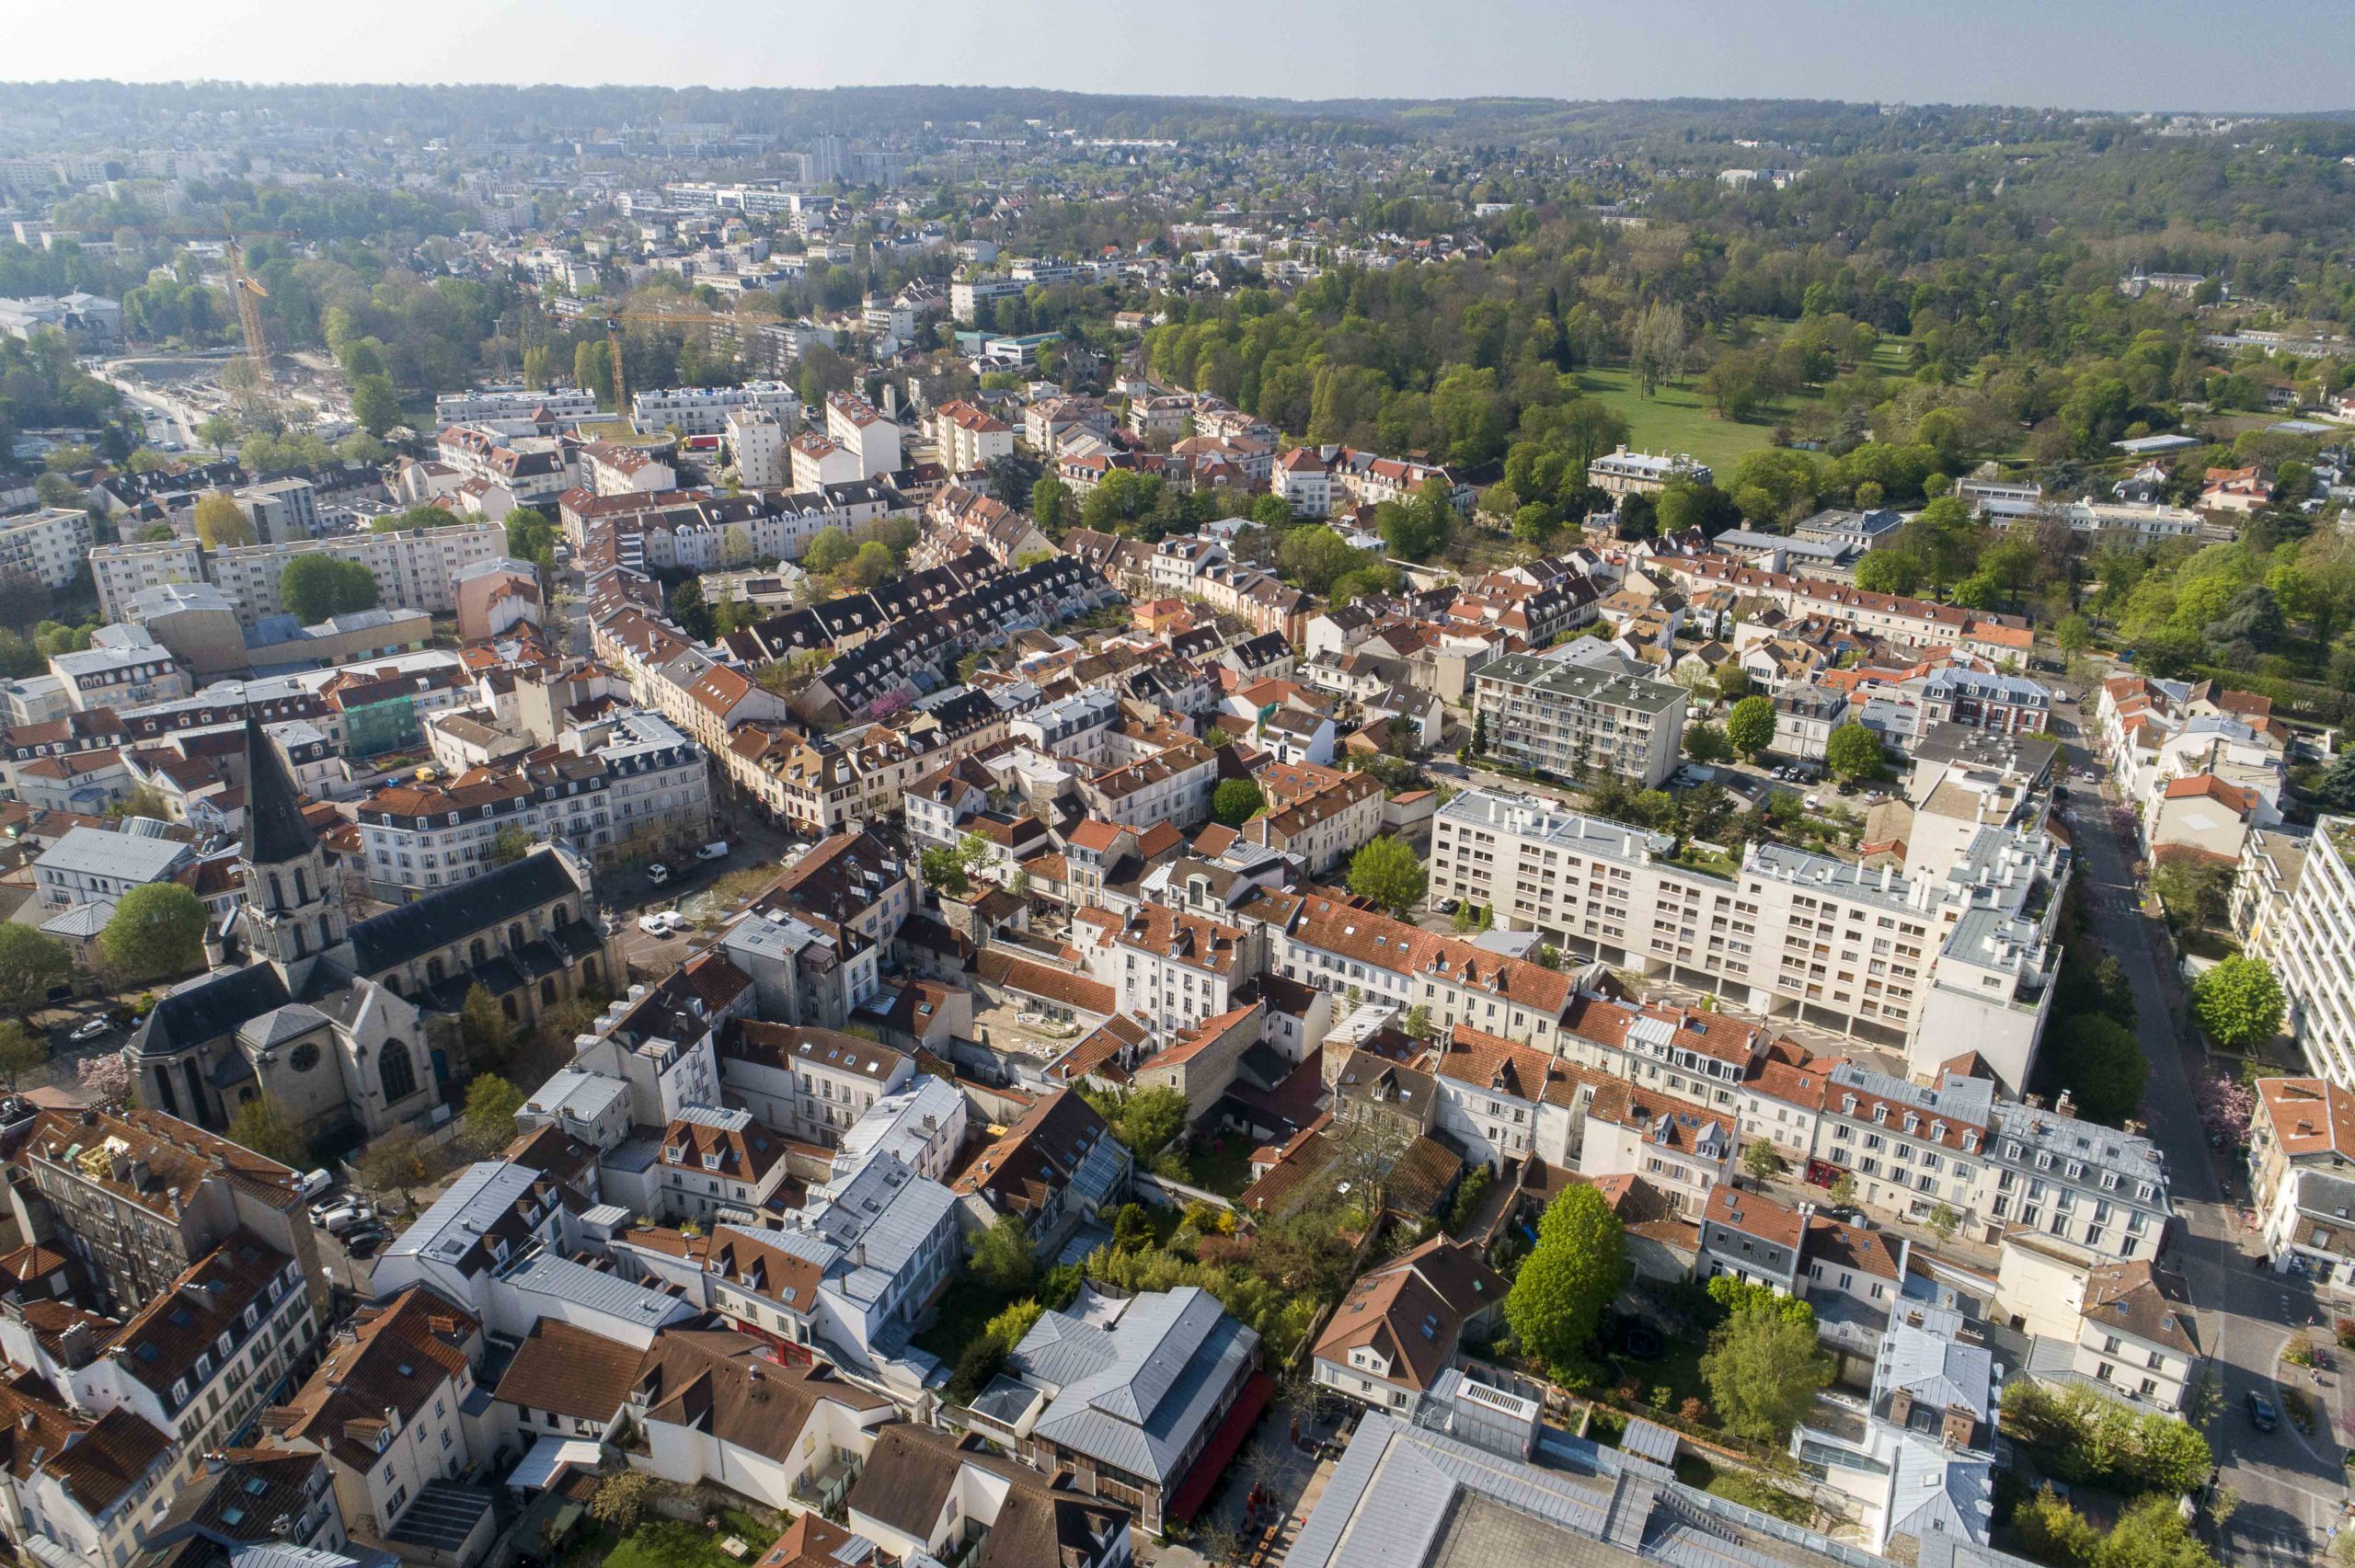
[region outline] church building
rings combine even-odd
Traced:
[[[617,925],[596,906],[589,867],[567,847],[543,844],[523,858],[372,918],[352,922],[281,750],[252,719],[247,722],[248,784],[237,931],[246,961],[187,982],[160,1000],[124,1048],[140,1104],[219,1130],[243,1104],[267,1094],[287,1105],[308,1139],[350,1128],[370,1139],[404,1121],[422,1121],[469,1072],[454,1020],[473,986],[487,988],[519,1030],[573,998],[612,995],[626,980]]]

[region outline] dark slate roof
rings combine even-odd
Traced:
[[[249,711],[246,729],[248,772],[245,858],[257,864],[277,864],[309,855],[316,846],[316,837],[302,815],[299,792],[278,747],[264,734],[258,717]]]
[[[504,922],[576,890],[569,874],[557,853],[542,850],[460,885],[444,888],[353,925],[349,932],[357,973],[370,978]]]
[[[139,1028],[132,1042],[135,1056],[167,1056],[231,1034],[248,1019],[270,1012],[293,1001],[277,969],[267,964],[256,964],[243,968],[215,974],[162,998]]]

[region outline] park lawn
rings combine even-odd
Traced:
[[[1723,482],[1740,455],[1770,445],[1772,432],[1782,415],[1773,405],[1756,423],[1739,423],[1719,418],[1709,408],[1703,394],[1692,383],[1663,384],[1649,400],[1640,396],[1629,369],[1623,366],[1579,371],[1581,390],[1623,417],[1629,423],[1629,446],[1648,452],[1685,452],[1710,465]]]

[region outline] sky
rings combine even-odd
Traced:
[[[922,82],[1100,91],[1297,97],[1526,96],[1572,98],[1764,97],[2274,112],[2355,108],[2355,0],[0,0],[0,81],[103,76],[131,81],[624,83],[716,86],[816,86]]]

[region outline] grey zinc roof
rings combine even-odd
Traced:
[[[879,1299],[957,1203],[948,1187],[914,1173],[895,1155],[886,1152],[872,1159],[827,1203],[805,1211],[805,1222],[821,1239],[843,1250],[844,1258],[830,1270],[834,1284],[845,1296],[863,1304]]]
[[[38,859],[36,867],[111,878],[140,886],[160,880],[190,853],[187,845],[174,841],[75,826]]]
[[[238,1039],[258,1047],[268,1048],[328,1024],[327,1017],[315,1008],[301,1002],[293,1002],[247,1021],[238,1030]]]
[[[479,1233],[511,1209],[539,1178],[539,1173],[526,1166],[505,1161],[478,1162],[461,1173],[439,1198],[387,1247],[385,1256],[412,1256],[447,1263],[463,1256]]]
[[[1597,668],[1584,668],[1528,654],[1507,654],[1477,670],[1476,679],[1530,688],[1545,697],[1559,700],[1578,699],[1658,714],[1691,701],[1687,692],[1678,685]]]
[[[1942,1411],[1958,1407],[1969,1409],[1977,1420],[1985,1421],[1992,1415],[1993,1379],[1993,1355],[1982,1345],[1967,1345],[1901,1322],[1892,1324],[1883,1341],[1875,1379],[1877,1396],[1904,1388],[1916,1402]]]
[[[1110,1329],[1066,1334],[1062,1323],[1050,1330],[1046,1314],[1017,1348],[1012,1361],[1026,1379],[1051,1389],[1051,1400],[1034,1428],[1039,1436],[1159,1482],[1174,1482],[1193,1438],[1217,1408],[1219,1399],[1254,1354],[1258,1336],[1229,1316],[1215,1299],[1195,1287],[1132,1297]],[[1029,1354],[1034,1336],[1040,1339],[1038,1362]]]
[[[680,1298],[630,1282],[539,1247],[526,1252],[505,1270],[500,1282],[507,1288],[630,1323],[651,1328],[695,1315],[695,1310]]]

